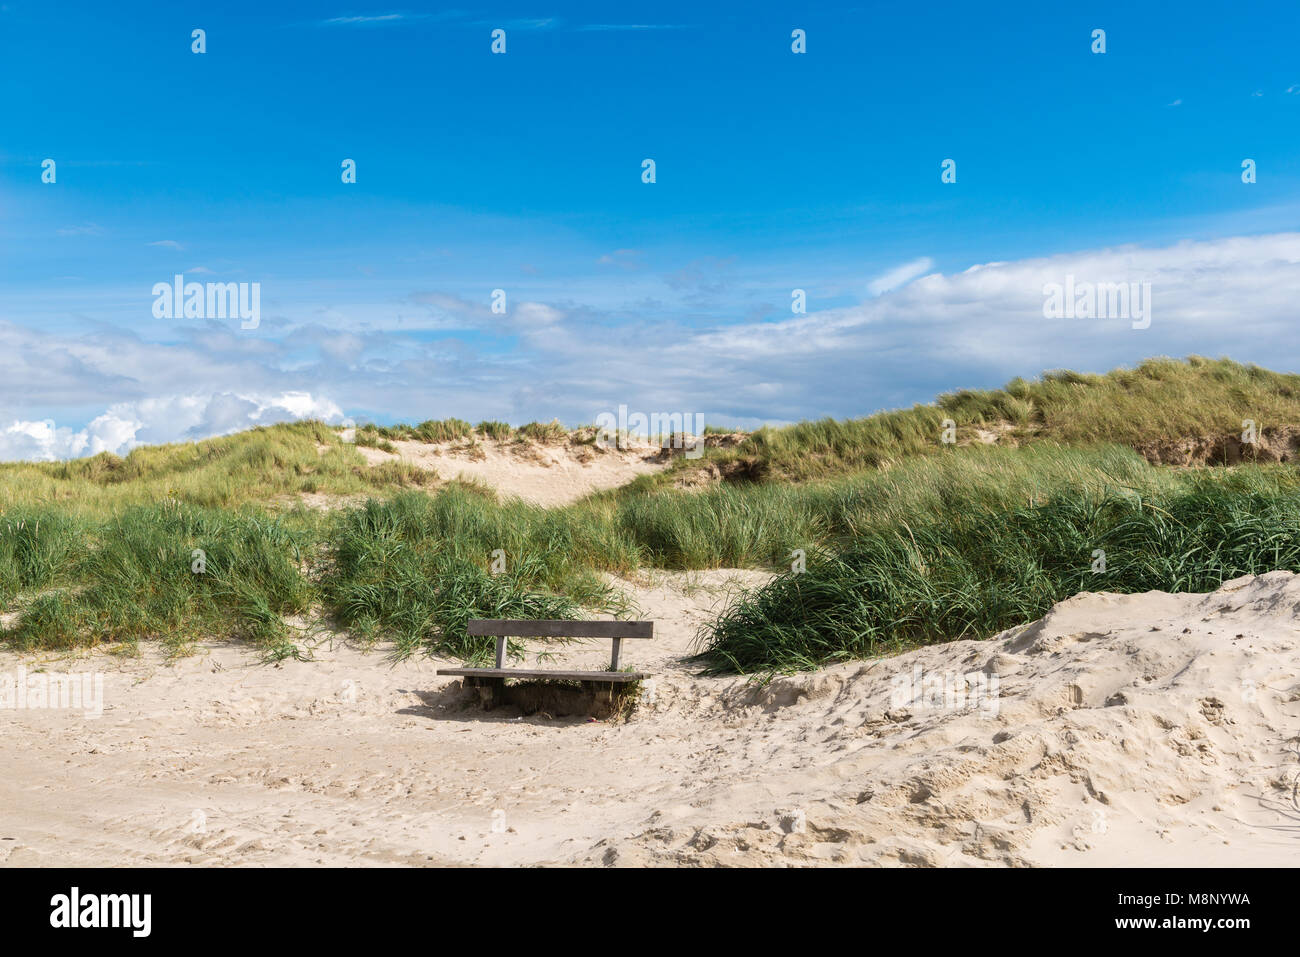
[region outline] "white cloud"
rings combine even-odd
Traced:
[[[305,305],[295,296],[286,297],[296,318],[265,316],[255,335],[218,322],[173,323],[156,332],[163,342],[106,322],[74,332],[0,321],[0,458],[55,457],[207,435],[310,414],[333,419],[346,415],[418,421],[427,418],[589,421],[622,403],[643,411],[701,411],[712,421],[787,421],[825,416],[854,416],[920,401],[952,388],[989,387],[1054,368],[1101,371],[1156,355],[1219,354],[1284,370],[1300,370],[1300,338],[1294,335],[1296,294],[1300,289],[1300,232],[1150,246],[1121,246],[1004,262],[986,262],[943,274],[924,258],[852,284],[877,293],[857,303],[796,316],[788,313],[790,283],[772,278],[757,284],[743,273],[744,263],[699,269],[699,276],[677,275],[600,284],[590,290],[556,285],[553,294],[511,293],[507,315],[491,314],[486,293],[474,302],[439,293],[375,296],[362,304]],[[1151,282],[1152,326],[1138,330],[1126,319],[1046,319],[1043,287],[1069,277],[1078,283]],[[703,284],[711,290],[701,306],[686,308]]]
[[[578,31],[593,32],[626,31],[669,30],[682,29],[682,25],[670,24],[588,24],[577,27]]]
[[[527,301],[519,304],[513,311],[512,321],[520,327],[527,328],[541,326],[549,326],[562,320],[565,316],[562,312],[548,305],[541,303]]]
[[[71,226],[63,227],[56,230],[57,234],[62,237],[83,236],[101,236],[105,234],[104,228],[95,223],[84,223]]]
[[[535,411],[579,422],[621,402],[644,409],[692,409],[725,416],[792,420],[828,415],[851,416],[928,399],[951,388],[998,386],[1012,377],[1066,367],[1098,372],[1156,355],[1219,354],[1286,370],[1300,366],[1300,341],[1293,334],[1295,294],[1300,288],[1300,233],[1175,244],[1158,248],[1125,246],[1018,261],[980,264],[952,274],[931,273],[860,304],[775,321],[745,322],[695,329],[658,323],[592,335],[594,329],[570,322],[551,323],[545,337],[528,342],[539,351],[529,366],[545,372],[513,393],[518,403],[548,403]],[[1063,283],[1068,275],[1078,282],[1151,282],[1151,328],[1134,330],[1130,319],[1044,319],[1044,285]],[[899,277],[920,269],[897,270]]]
[[[870,292],[876,296],[895,289],[925,273],[933,267],[933,261],[927,257],[922,257],[899,266],[872,281],[869,286]]]
[[[253,396],[230,393],[174,396],[115,404],[80,430],[56,425],[53,420],[15,421],[6,428],[0,428],[0,461],[49,461],[107,453],[124,454],[137,445],[195,440],[280,422],[314,418],[341,423],[344,414],[335,403],[300,392],[287,392],[274,396]]]
[[[601,255],[596,262],[601,265],[612,265],[628,270],[639,268],[641,259],[643,255],[642,251],[635,249],[628,249],[618,249],[613,252]]]
[[[389,23],[408,19],[405,15],[398,13],[389,13],[391,14],[335,17],[327,19],[321,22],[328,25],[355,25]]]

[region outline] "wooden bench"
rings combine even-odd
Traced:
[[[466,633],[471,636],[496,636],[495,666],[490,668],[446,668],[436,670],[439,675],[462,676],[468,684],[490,684],[501,687],[507,677],[546,678],[587,682],[625,683],[643,680],[649,677],[647,673],[619,671],[623,640],[628,639],[649,639],[653,637],[653,622],[647,621],[501,620],[470,619]],[[608,638],[613,641],[609,669],[605,671],[582,671],[509,668],[505,667],[508,637],[527,638]]]

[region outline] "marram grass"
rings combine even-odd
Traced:
[[[62,567],[46,569],[29,563],[35,588],[47,585],[22,606],[18,621],[5,636],[18,648],[70,648],[89,644],[154,639],[178,648],[205,638],[245,639],[273,656],[296,653],[285,618],[307,612],[315,587],[303,570],[311,546],[307,537],[281,519],[256,510],[232,512],[169,502],[160,505],[131,507],[98,527],[84,526],[71,549],[58,540]]]
[[[487,660],[494,640],[466,636],[466,623],[471,618],[580,618],[581,606],[604,611],[626,610],[618,593],[590,570],[572,561],[572,541],[563,525],[525,527],[511,519],[525,512],[519,508],[502,508],[476,492],[452,487],[433,497],[406,495],[384,503],[373,501],[340,517],[328,539],[332,565],[323,585],[325,599],[339,621],[360,637],[393,639],[399,657],[419,649],[475,661]]]
[[[1240,435],[1246,419],[1262,428],[1300,424],[1300,375],[1280,373],[1226,359],[1214,360],[1193,356],[1185,360],[1162,358],[1146,360],[1133,369],[1117,369],[1105,374],[1083,374],[1066,370],[1046,373],[1036,380],[1014,379],[1001,389],[956,391],[939,396],[935,402],[854,419],[805,421],[787,427],[760,429],[735,448],[707,450],[702,460],[679,459],[661,481],[671,481],[681,472],[717,465],[750,481],[813,481],[894,465],[917,456],[943,456],[959,451],[940,442],[945,419],[954,423],[958,443],[979,442],[981,432],[999,435],[1001,443],[1025,445],[1044,441],[1079,447],[1101,444],[1136,446],[1186,437]]]
[[[1007,510],[983,510],[873,530],[854,539],[840,554],[816,557],[803,573],[787,572],[765,586],[743,594],[700,633],[700,661],[712,672],[770,673],[802,670],[933,642],[984,638],[1042,616],[1054,603],[1082,591],[1137,592],[1208,592],[1234,577],[1280,569],[1300,571],[1300,500],[1293,483],[1252,489],[1203,479],[1174,494],[1151,496],[1118,489],[1095,495],[1062,490],[1043,502]]]
[[[604,573],[630,575],[643,568],[755,567],[786,571],[802,553],[809,570],[747,595],[702,636],[708,668],[757,672],[807,667],[920,642],[985,635],[1040,615],[1051,602],[1081,589],[1208,589],[1242,572],[1294,567],[1295,467],[1252,465],[1195,471],[1152,467],[1122,442],[1238,428],[1243,417],[1267,426],[1300,423],[1300,379],[1230,362],[1155,360],[1102,376],[1057,373],[995,391],[954,393],[927,407],[847,422],[818,422],[759,432],[733,450],[709,450],[705,464],[740,455],[758,461],[757,481],[727,481],[691,491],[670,487],[675,470],[557,508],[533,506],[393,460],[374,467],[320,422],[276,426],[196,443],[152,447],[69,462],[0,466],[0,641],[23,648],[67,648],[107,642],[160,641],[178,649],[204,637],[243,639],[272,657],[301,652],[304,620],[366,638],[392,638],[400,655],[422,650],[478,659],[487,646],[464,635],[469,616],[563,617],[636,612]],[[558,437],[557,428],[447,419],[359,432],[364,440]],[[980,423],[1008,423],[1019,446],[942,446],[935,439],[944,416],[958,421],[960,435]],[[368,502],[326,514],[292,506],[307,492]],[[1107,550],[1107,572],[1093,575],[1091,552]],[[207,557],[203,574],[191,570],[196,548]]]
[[[1111,587],[1133,573],[1122,548],[1106,577],[1083,575],[1092,548],[1104,547],[1115,531],[1064,516],[1118,514],[1133,500],[1170,511],[1162,502],[1275,503],[1269,518],[1284,515],[1296,492],[1296,471],[1281,465],[1186,471],[1154,468],[1125,448],[1074,449],[1042,444],[1025,449],[971,448],[829,483],[720,485],[698,493],[642,485],[553,509],[498,498],[489,490],[452,482],[434,492],[410,491],[332,513],[203,507],[180,502],[124,506],[99,518],[54,507],[10,509],[0,516],[0,607],[14,613],[3,639],[23,648],[62,648],[112,641],[159,640],[179,648],[202,637],[243,638],[270,655],[297,654],[301,636],[284,621],[314,614],[360,638],[392,638],[400,655],[422,650],[475,659],[486,653],[487,642],[468,640],[463,625],[469,617],[581,617],[597,611],[632,613],[623,594],[600,573],[630,574],[641,568],[790,567],[797,548],[812,562],[804,575],[782,579],[720,622],[708,658],[710,666],[747,670],[804,667],[900,643],[975,635],[1022,615],[1028,618],[1070,589]],[[1213,550],[1189,551],[1186,566],[1201,575],[1159,580],[1174,589],[1210,585],[1240,567]],[[916,549],[925,546],[957,563],[942,588],[932,576],[917,578]],[[1237,510],[1222,528],[1258,545],[1259,520]],[[935,593],[898,620],[882,596]],[[840,588],[848,569],[875,568],[875,591]],[[1145,536],[1161,530],[1150,508],[1129,518]],[[1289,554],[1260,547],[1257,566],[1286,561]],[[193,572],[195,548],[205,555],[206,571]]]

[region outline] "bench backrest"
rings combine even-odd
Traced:
[[[648,639],[653,637],[653,621],[615,621],[537,620],[494,620],[472,619],[468,621],[467,634],[473,636],[571,638],[639,638]]]

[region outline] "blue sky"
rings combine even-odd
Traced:
[[[489,8],[372,4],[98,4],[1,0],[0,14],[0,416],[0,457],[50,457],[207,434],[303,414],[385,421],[436,418],[590,421],[605,410],[700,411],[712,422],[746,425],[871,412],[1066,365],[1098,371],[1156,354],[1212,353],[1294,370],[1300,191],[1300,11],[1292,4],[929,4],[500,4]],[[1042,318],[1042,283],[1067,273],[1099,281],[1152,281],[1155,322],[1143,331],[1121,321],[1056,323]],[[248,331],[235,320],[154,318],[151,286],[179,272],[191,281],[260,282],[261,325]],[[507,54],[490,53],[492,29],[506,30]],[[791,53],[792,29],[807,31],[807,54]],[[791,314],[793,288],[806,290],[807,314]],[[357,183],[340,182],[342,159],[357,161]],[[507,292],[506,315],[488,309],[495,288]],[[1256,160],[1258,182],[1241,182],[1242,159]],[[956,160],[957,183],[940,182],[940,163]],[[57,161],[57,183],[41,183],[43,159]],[[206,30],[207,52],[191,53],[192,29]],[[657,182],[641,182],[642,159],[655,159]],[[1106,53],[1090,52],[1095,28],[1106,30]]]

